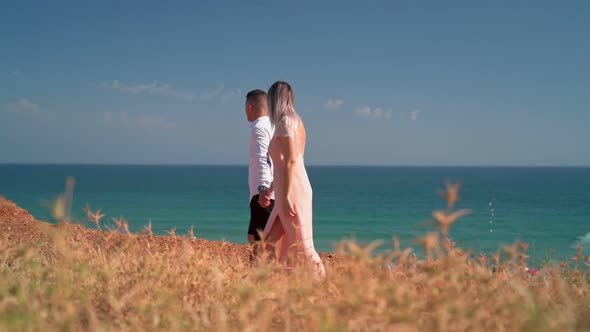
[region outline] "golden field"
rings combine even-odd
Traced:
[[[449,184],[443,194],[449,209],[433,212],[433,221],[440,227],[415,241],[427,255],[421,260],[408,248],[401,248],[394,238],[394,250],[373,254],[374,244],[364,247],[352,242],[342,242],[335,253],[321,253],[327,272],[325,280],[314,280],[306,268],[297,268],[289,272],[270,259],[249,260],[249,247],[245,245],[199,239],[190,235],[178,235],[172,230],[168,236],[153,236],[148,226],[142,234],[131,234],[124,219],[113,220],[115,227],[106,231],[65,222],[54,225],[39,221],[7,199],[0,198],[0,331],[149,331],[153,330],[172,331],[186,330],[205,331],[555,331],[590,331],[590,256],[584,256],[582,247],[571,262],[539,267],[539,273],[527,273],[526,242],[502,248],[494,255],[475,255],[464,248],[458,248],[448,236],[453,224],[468,210],[453,210],[458,188]],[[88,221],[104,229],[101,212],[87,209]]]

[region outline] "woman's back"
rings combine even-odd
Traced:
[[[293,113],[283,116],[276,126],[275,131],[274,137],[279,139],[284,138],[289,138],[294,140],[294,145],[296,149],[296,153],[297,157],[303,157],[305,152],[306,136],[306,132],[304,124],[300,117],[297,113]],[[284,160],[286,156],[281,155],[279,159]]]

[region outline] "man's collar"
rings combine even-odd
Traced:
[[[267,119],[270,117],[266,116],[261,116],[257,118],[250,123],[250,125],[251,127],[256,125],[257,123],[261,121],[265,118]]]

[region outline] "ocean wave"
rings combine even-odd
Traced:
[[[578,239],[576,243],[573,247],[575,247],[579,245],[585,245],[590,244],[590,232],[578,237],[577,239]]]

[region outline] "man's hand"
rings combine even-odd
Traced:
[[[259,203],[261,207],[266,208],[271,205],[270,191],[268,190],[264,190],[259,193]]]

